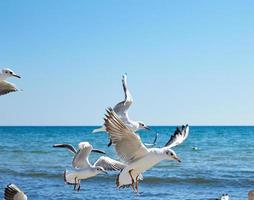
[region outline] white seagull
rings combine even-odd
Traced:
[[[15,85],[9,82],[5,81],[8,77],[12,77],[21,78],[19,75],[15,74],[12,70],[8,69],[3,69],[1,74],[0,72],[0,96],[3,95],[7,94],[11,92],[15,92],[18,91],[18,90]]]
[[[128,128],[135,132],[135,131],[139,130],[148,129],[150,128],[142,122],[140,121],[134,121],[129,118],[128,111],[133,102],[133,99],[131,94],[127,86],[127,74],[124,74],[122,78],[122,82],[123,88],[125,95],[125,99],[117,104],[113,109],[114,111],[125,124]],[[105,126],[101,126],[103,127],[93,130],[93,133],[101,132],[106,131]]]
[[[24,193],[24,192],[19,189],[15,184],[10,184],[6,186],[4,194],[4,200],[27,200],[27,196]]]
[[[222,194],[222,196],[216,200],[230,200],[230,198],[228,194]]]
[[[79,146],[79,150],[78,151],[72,146],[68,144],[57,144],[52,147],[62,147],[66,148],[70,151],[75,154],[74,159],[73,157],[72,165],[74,169],[71,171],[66,171],[65,169],[64,175],[64,179],[67,184],[75,185],[74,186],[74,190],[80,191],[80,184],[82,179],[87,179],[95,176],[98,174],[103,173],[107,173],[106,171],[114,171],[123,169],[126,165],[122,163],[112,159],[108,157],[102,156],[92,165],[89,161],[89,156],[92,151],[105,154],[105,152],[93,148],[91,144],[87,142],[82,142],[77,146]]]
[[[177,130],[167,143],[165,147],[159,148],[147,148],[142,142],[139,136],[136,134],[128,127],[125,124],[111,108],[108,108],[106,116],[105,114],[104,124],[111,140],[113,145],[115,145],[115,149],[119,157],[124,161],[127,166],[121,171],[117,178],[116,183],[117,187],[131,186],[135,191],[135,188],[138,193],[138,179],[139,175],[152,167],[158,163],[163,160],[175,160],[181,162],[174,151],[170,149],[170,148],[180,144],[187,138],[189,130],[189,125],[183,126],[181,132],[178,128]],[[136,184],[134,189],[134,183]]]

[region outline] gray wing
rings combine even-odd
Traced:
[[[160,134],[156,133],[153,143],[145,143],[144,145],[149,148],[151,148],[155,146],[156,146],[158,137],[158,135]]]
[[[27,196],[14,184],[9,184],[5,189],[4,196],[4,200],[27,200]]]
[[[187,124],[186,126],[182,126],[181,129],[181,130],[177,127],[174,133],[170,138],[168,142],[166,143],[165,147],[167,147],[171,148],[176,146],[182,143],[187,139],[189,132],[189,127]]]
[[[104,124],[111,140],[113,145],[115,145],[115,149],[119,157],[129,164],[131,162],[148,154],[148,150],[144,145],[141,140],[140,137],[127,127],[124,123],[114,111],[110,108],[109,108],[106,115],[104,120],[105,122]]]
[[[116,105],[115,106],[113,109],[116,114],[125,122],[129,120],[128,117],[128,111],[133,102],[133,99],[131,94],[129,90],[128,91],[127,82],[127,76],[128,75],[124,74],[122,80],[123,88],[125,96],[125,97],[124,101],[122,101]]]
[[[93,148],[92,145],[87,142],[82,142],[80,143],[79,144],[79,149],[75,156],[74,157],[72,162],[72,166],[75,168],[85,168],[92,165],[90,163],[88,159],[88,158]]]
[[[72,145],[68,144],[56,144],[54,145],[53,146],[53,147],[58,148],[65,148],[71,152],[75,154],[77,153],[77,151]]]
[[[104,170],[109,171],[119,171],[125,168],[127,166],[121,162],[114,160],[108,157],[102,156],[94,163],[94,166],[99,166],[103,168]]]
[[[6,81],[0,81],[0,96],[3,95],[7,94],[11,92],[15,92],[18,91],[18,90],[15,85]]]

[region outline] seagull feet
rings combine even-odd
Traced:
[[[137,193],[139,193],[138,188],[139,180],[138,179],[139,177],[137,175],[136,180],[136,184],[135,188]]]
[[[129,174],[131,178],[132,181],[131,186],[134,191],[135,191],[134,184],[134,180],[131,173],[133,170],[134,169],[130,170],[129,169]]]
[[[77,182],[77,177],[75,177],[74,189],[73,187],[74,191],[76,190]]]
[[[80,191],[80,182],[82,181],[78,180],[77,181],[77,177],[75,177],[74,190],[76,191]]]
[[[80,182],[78,185],[77,191],[79,192],[80,190]]]

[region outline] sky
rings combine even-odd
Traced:
[[[134,120],[139,120],[151,125],[179,125],[187,123],[191,125],[254,125],[254,36],[254,1],[217,0],[209,1],[197,0],[193,1],[139,0],[128,0],[124,1],[112,0],[103,1],[99,0],[90,1],[86,0],[41,0],[37,1],[31,0],[17,1],[0,1],[0,68],[10,68],[20,75],[22,79],[9,78],[9,81],[14,83],[24,92],[17,92],[0,97],[0,125],[102,125],[105,108],[113,106],[124,98],[121,82],[121,75],[127,72],[129,88],[133,95],[134,101],[129,113],[130,117]]]

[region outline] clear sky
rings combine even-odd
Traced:
[[[0,1],[0,68],[9,67],[22,76],[22,79],[8,79],[24,91],[20,93],[14,93],[0,97],[0,125],[97,125],[102,123],[103,115],[106,107],[114,105],[124,98],[121,83],[121,74],[128,73],[129,86],[134,98],[134,103],[130,111],[130,116],[135,120],[141,120],[148,124],[155,125],[179,125],[185,123],[193,125],[254,125],[254,1],[215,0],[211,1],[195,0],[176,1],[128,0],[124,1],[114,0],[86,0],[44,0],[38,1],[30,0],[18,1]]]

